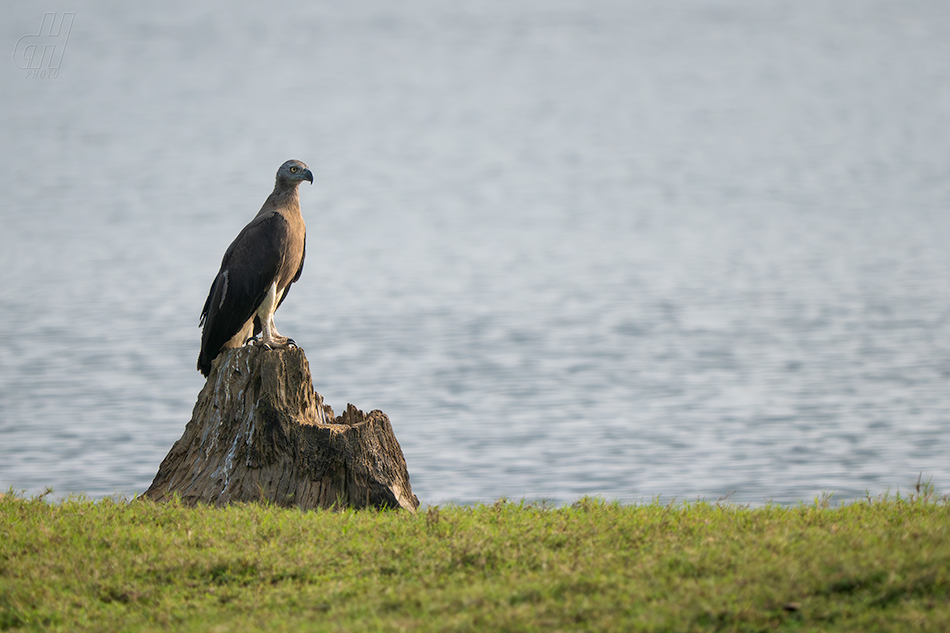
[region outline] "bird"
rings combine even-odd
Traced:
[[[269,350],[297,346],[293,339],[281,336],[274,325],[273,314],[286,298],[291,285],[300,278],[303,268],[306,246],[306,226],[300,209],[298,187],[304,180],[313,184],[313,174],[305,163],[292,159],[283,163],[277,171],[275,186],[258,213],[241,231],[226,250],[203,307],[199,323],[202,333],[197,368],[206,378],[210,373],[213,361],[224,348],[258,344]]]

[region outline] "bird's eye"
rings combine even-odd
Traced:
[[[290,168],[290,170],[292,173],[296,173],[298,170],[299,169],[295,166],[294,166]]]

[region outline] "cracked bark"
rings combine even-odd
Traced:
[[[182,437],[173,445],[144,496],[155,501],[168,501],[177,495],[185,505],[206,504],[221,506],[237,502],[270,502],[280,506],[306,508],[405,508],[413,513],[420,503],[411,490],[405,459],[387,416],[377,409],[366,414],[351,405],[338,417],[313,388],[309,365],[302,349],[266,350],[254,346],[224,350],[215,362]]]

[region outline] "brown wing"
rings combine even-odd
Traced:
[[[211,287],[200,318],[199,326],[203,326],[201,348],[197,365],[200,372],[206,376],[210,373],[212,362],[224,346],[244,325],[255,313],[262,302],[271,284],[278,278],[289,234],[289,225],[281,215],[275,213],[256,217],[243,229],[231,244],[223,257],[221,267]]]

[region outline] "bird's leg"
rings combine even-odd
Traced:
[[[246,332],[246,337],[244,340],[244,345],[249,345],[253,346],[259,343],[262,332],[261,319],[259,315],[254,315],[247,323],[242,331]]]
[[[269,315],[266,319],[262,320],[262,333],[260,342],[262,346],[268,349],[284,348],[292,346],[297,347],[294,340],[287,337],[281,336],[277,330],[273,320],[273,315]]]
[[[277,330],[273,320],[273,316],[279,302],[281,293],[277,292],[276,283],[272,283],[262,303],[257,312],[261,327],[261,335],[259,343],[267,349],[285,348],[291,346],[297,347],[295,343],[292,339],[281,336]]]
[[[246,323],[238,333],[234,335],[227,345],[229,347],[234,347],[252,345],[256,342],[254,323],[253,318]]]

